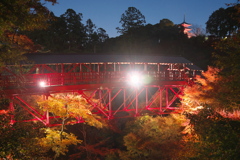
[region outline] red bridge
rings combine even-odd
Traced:
[[[2,87],[3,95],[10,99],[9,110],[13,112],[20,106],[30,114],[33,118],[24,119],[23,121],[40,121],[47,125],[55,125],[51,119],[58,118],[47,112],[42,114],[35,108],[30,105],[23,97],[27,95],[44,95],[47,97],[52,94],[59,93],[77,93],[83,96],[92,107],[92,113],[100,115],[102,118],[111,119],[132,116],[139,116],[145,113],[150,114],[167,114],[178,111],[180,109],[179,105],[183,88],[191,83],[195,74],[201,70],[190,62],[182,57],[145,56],[137,55],[56,55],[32,54],[27,57],[36,63],[32,64],[26,64],[19,66],[8,65],[2,69],[0,82]],[[84,121],[78,117],[76,123]],[[12,123],[16,122],[13,115],[12,117]],[[98,99],[97,103],[91,99]]]

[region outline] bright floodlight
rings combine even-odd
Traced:
[[[136,72],[133,72],[129,74],[129,78],[128,81],[129,85],[136,87],[138,87],[142,85],[143,83],[143,79],[142,75]]]
[[[46,87],[46,82],[42,81],[40,83],[39,81],[39,86],[42,87]]]

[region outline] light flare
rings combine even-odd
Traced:
[[[39,84],[40,87],[46,87],[46,82],[42,81],[40,81]]]

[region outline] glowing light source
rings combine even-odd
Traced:
[[[42,81],[40,81],[39,84],[40,87],[46,87],[46,82]]]
[[[140,73],[136,72],[131,72],[128,77],[128,81],[129,85],[136,87],[138,87],[142,85],[143,83],[143,77]]]

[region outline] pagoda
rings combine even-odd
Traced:
[[[191,24],[187,23],[186,24],[185,18],[185,14],[184,16],[184,20],[183,21],[179,26],[181,27],[184,34],[187,34],[188,38],[190,38],[194,36],[194,35],[191,31],[192,29],[188,27],[193,26]]]

